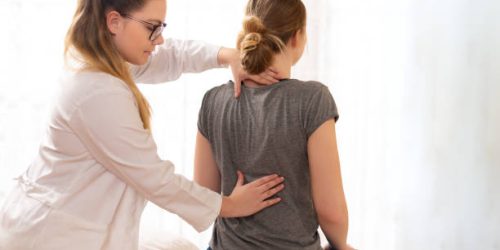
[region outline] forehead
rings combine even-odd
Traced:
[[[166,10],[167,6],[166,5],[166,0],[146,0],[144,7],[140,9],[133,12],[134,15],[145,19],[158,20],[165,20]]]

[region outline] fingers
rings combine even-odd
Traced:
[[[262,74],[256,75],[252,75],[248,76],[248,78],[260,84],[267,85],[277,82],[279,81],[271,77],[267,77],[263,72]]]
[[[239,97],[241,92],[241,83],[240,79],[236,78],[235,80],[234,87],[234,93],[235,97]]]
[[[280,178],[277,174],[273,174],[271,175],[265,176],[258,179],[250,183],[250,184],[254,186],[259,187],[269,182],[270,181],[274,180],[278,178]]]
[[[284,181],[284,177],[280,177],[272,179],[267,182],[262,184],[263,185],[258,186],[258,189],[262,192],[264,192],[270,189],[283,182]]]
[[[277,186],[268,190],[263,193],[261,198],[264,200],[270,197],[283,190],[284,188],[284,184],[281,184]]]
[[[276,204],[280,202],[281,200],[281,198],[277,197],[279,198],[275,198],[263,201],[259,204],[259,208],[258,209],[259,211],[263,209]]]
[[[268,69],[260,75],[272,83],[275,83],[279,81],[280,79],[280,78],[278,74],[275,70],[271,68],[269,69]]]
[[[255,76],[259,79],[259,83],[268,85],[271,84],[278,82],[279,80],[269,75],[265,72]]]
[[[278,76],[279,75],[277,70],[273,67],[269,67],[266,71],[267,72],[274,77],[277,78]]]
[[[271,84],[276,82],[279,81],[273,78],[273,77],[269,75],[265,72],[261,74],[260,75],[260,76],[266,84]]]
[[[260,84],[270,84],[268,83],[267,83],[265,79],[259,75],[249,75],[248,78],[249,79]]]
[[[237,181],[236,186],[242,186],[244,183],[244,176],[242,172],[241,171],[237,171],[237,175],[238,177]]]

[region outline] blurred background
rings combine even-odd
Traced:
[[[500,2],[495,0],[374,0],[304,0],[308,11],[308,44],[303,58],[293,70],[293,77],[305,80],[318,80],[329,86],[339,108],[340,118],[337,124],[338,140],[344,184],[350,215],[349,243],[360,249],[459,250],[500,249],[500,14]],[[57,86],[58,75],[63,65],[63,40],[77,1],[57,0],[0,0],[0,200],[14,183],[12,178],[23,172],[37,153],[38,144],[43,136],[52,98]],[[228,69],[218,69],[195,75],[187,74],[177,81],[153,86],[140,85],[153,107],[153,129],[160,156],[175,162],[177,172],[191,178],[197,117],[203,94],[212,87],[221,84],[232,78]],[[240,27],[246,0],[168,0],[166,37],[201,40],[233,48]],[[211,236],[211,229],[200,234],[176,216],[149,204],[144,212],[142,226],[144,230],[165,230],[188,238],[201,249],[205,249]]]

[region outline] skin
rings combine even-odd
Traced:
[[[129,63],[137,65],[142,65],[146,63],[149,57],[156,47],[164,43],[164,39],[162,35],[152,41],[148,39],[151,32],[150,27],[142,23],[123,17],[117,11],[109,11],[107,14],[107,21],[108,27],[113,35],[114,33],[113,40],[123,58]],[[139,20],[142,20],[157,24],[165,21],[167,6],[165,0],[149,0],[142,9],[131,12],[129,15]]]
[[[234,93],[237,98],[241,93],[241,85],[242,81],[246,80],[250,80],[258,82],[262,84],[267,85],[275,83],[284,78],[279,71],[272,67],[271,67],[264,72],[258,75],[250,75],[243,70],[240,59],[240,54],[236,49],[222,48],[219,52],[219,64],[227,64],[230,66],[233,76],[235,85]]]
[[[121,16],[117,11],[109,10],[106,14],[106,21],[108,29],[113,35],[113,41],[122,57],[129,63],[137,65],[142,65],[146,63],[157,46],[164,43],[164,39],[162,35],[152,41],[148,39],[152,31],[144,24]],[[276,186],[283,182],[283,179],[276,175],[265,176],[251,183],[244,184],[243,173],[238,173],[238,181],[231,195],[229,196],[223,196],[220,217],[237,217],[250,215],[279,202],[279,198],[267,200],[270,197],[282,190],[282,186]],[[165,0],[150,0],[140,9],[134,11],[128,14],[136,19],[158,24],[165,21],[167,5]],[[232,64],[233,72],[240,72],[230,49],[223,48],[219,53],[218,58],[219,62],[223,64]],[[241,74],[236,77],[241,77],[245,77],[245,74]]]

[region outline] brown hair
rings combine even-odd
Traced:
[[[78,0],[77,7],[72,23],[66,35],[64,53],[67,59],[69,53],[75,59],[81,61],[84,65],[84,69],[98,70],[107,73],[124,81],[132,92],[138,105],[140,116],[145,129],[150,130],[150,122],[151,112],[149,104],[138,88],[136,84],[133,80],[129,70],[129,66],[119,53],[112,40],[112,34],[108,31],[105,14],[109,10],[114,10],[122,14],[126,14],[138,9],[142,8],[147,0]],[[75,54],[70,52],[77,52]]]
[[[249,0],[246,9],[246,17],[243,22],[243,30],[239,33],[237,41],[237,47],[240,51],[241,61],[244,69],[251,74],[258,74],[263,72],[272,65],[274,55],[283,51],[289,39],[305,26],[306,20],[306,10],[302,0]]]

